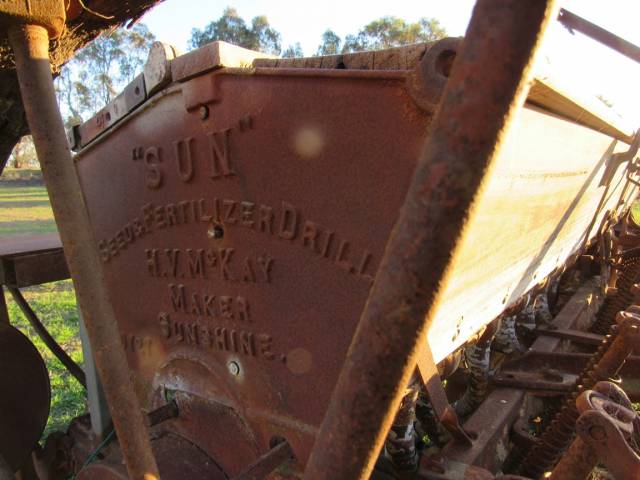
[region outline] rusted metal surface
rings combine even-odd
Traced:
[[[575,429],[576,422],[579,416],[575,402],[576,398],[581,392],[594,386],[597,382],[606,380],[615,377],[640,339],[640,316],[633,310],[619,313],[619,325],[612,327],[611,334],[607,335],[585,369],[575,382],[572,394],[567,397],[561,410],[557,413],[552,422],[545,430],[540,438],[540,442],[531,449],[520,466],[519,472],[532,477],[537,478],[554,465],[565,450],[570,445]]]
[[[568,393],[572,391],[579,376],[589,364],[593,357],[593,353],[569,352],[562,351],[554,352],[545,352],[530,350],[520,357],[506,361],[492,379],[493,385],[536,391],[541,394],[551,394]],[[636,382],[640,371],[640,356],[632,355],[627,358],[619,372],[620,377],[624,384],[626,390],[632,398],[640,398],[640,391]]]
[[[552,12],[552,2],[480,2],[476,4],[463,49],[459,52],[441,103],[398,221],[393,231],[371,292],[306,469],[308,479],[345,479],[368,478],[416,363],[420,348],[430,348],[426,343],[430,314],[446,275],[445,271],[478,188],[500,148],[504,133],[514,112],[523,102],[532,58]],[[496,74],[479,78],[474,73],[481,69]],[[502,57],[494,54],[497,48],[506,53]]]
[[[634,479],[640,477],[640,456],[636,453],[637,443],[634,444],[635,449],[631,447],[632,435],[637,436],[638,414],[622,391],[622,395],[618,395],[610,400],[604,400],[581,408],[582,414],[578,420],[576,430],[581,440],[595,453],[594,457],[599,459],[615,479]],[[585,397],[578,398],[585,401]],[[594,462],[592,458],[587,462]]]
[[[144,102],[147,97],[144,79],[144,75],[140,74],[130,83],[125,88],[120,94],[99,111],[88,121],[76,127],[72,128],[69,134],[69,142],[72,149],[78,149],[86,145],[96,137],[120,121],[129,113]]]
[[[451,442],[444,447],[441,455],[446,459],[454,459],[465,465],[473,465],[495,472],[501,469],[507,455],[512,427],[520,414],[526,394],[523,390],[502,387],[494,389],[480,407],[465,421],[465,428],[477,434],[477,438],[472,447],[468,449],[455,442]],[[553,326],[559,328],[576,328],[581,324],[589,324],[592,320],[599,304],[599,284],[592,280],[579,288],[553,320]],[[561,348],[561,339],[541,336],[536,339],[529,349],[533,352],[554,352]]]
[[[179,415],[179,407],[175,401],[171,401],[165,405],[158,408],[148,413],[149,425],[152,427],[170,419],[175,418]]]
[[[579,344],[590,345],[600,345],[603,339],[602,335],[577,330],[567,329],[553,329],[545,327],[540,327],[535,329],[536,334],[568,340]]]
[[[450,405],[443,387],[441,378],[429,347],[422,349],[417,360],[417,367],[420,378],[424,386],[436,417],[443,426],[452,436],[456,441],[467,447],[472,446],[472,440],[470,435],[461,425],[455,409]]]
[[[325,72],[291,76],[289,69],[257,69],[253,72],[220,70],[164,90],[119,125],[79,153],[76,163],[95,233],[101,247],[107,279],[130,362],[140,384],[162,402],[162,389],[186,393],[220,416],[205,422],[187,416],[169,423],[218,460],[225,444],[237,445],[220,465],[232,477],[269,449],[272,436],[286,437],[301,464],[310,452],[389,233],[396,218],[424,138],[429,117],[415,107],[405,88],[406,72]],[[226,432],[212,426],[228,422]],[[199,112],[202,105],[210,112],[203,118]],[[130,302],[133,289],[139,302]]]
[[[227,480],[228,478],[215,462],[196,446],[180,436],[172,434],[162,434],[153,439],[151,443],[155,457],[157,458],[161,476],[163,480],[179,480],[183,479],[204,480]],[[91,463],[83,468],[76,476],[77,480],[130,480],[118,451],[114,451],[104,459]]]
[[[552,480],[585,480],[599,461],[598,455],[590,445],[594,441],[607,449],[607,459],[616,465],[615,469],[620,472],[624,472],[623,476],[616,476],[616,478],[636,478],[640,472],[640,459],[627,444],[632,436],[637,416],[631,402],[621,388],[610,382],[598,382],[592,390],[584,391],[576,400],[576,407],[580,415],[577,424],[578,435],[548,477]]]
[[[61,237],[73,276],[81,310],[83,314],[116,428],[121,435],[123,450],[130,476],[134,479],[151,478],[159,476],[149,444],[148,430],[134,391],[111,304],[105,288],[101,265],[73,165],[57,103],[51,76],[48,49],[49,43],[46,29],[32,25],[14,25],[9,30],[10,41],[13,48],[23,101],[27,117]]]
[[[50,390],[49,379],[46,367],[40,355],[29,339],[13,327],[5,324],[0,324],[0,383],[3,387],[0,400],[0,452],[14,473],[20,468],[33,450],[43,431],[48,418],[50,401]]]
[[[603,305],[597,316],[595,321],[590,330],[594,333],[604,335],[614,323],[615,316],[621,311],[624,310],[634,303],[636,296],[633,291],[633,287],[640,278],[640,247],[634,247],[620,254],[616,262],[617,274],[615,291],[606,297]]]
[[[494,480],[497,478],[490,472],[482,468],[453,460],[445,460],[442,465],[442,471],[436,471],[432,468],[424,469],[420,470],[417,477],[418,480]]]
[[[596,25],[565,9],[560,9],[558,20],[570,31],[576,30],[590,37],[625,56],[637,62],[640,62],[640,48],[628,41]]]
[[[411,89],[409,69],[355,71],[335,68],[321,71],[288,63],[286,68],[227,68],[200,54],[183,59],[179,83],[167,84],[171,68],[166,49],[159,62],[157,93],[116,122],[94,129],[85,137],[76,164],[93,229],[100,248],[107,286],[113,299],[122,339],[146,411],[174,399],[182,414],[158,425],[157,430],[177,433],[204,451],[230,479],[269,452],[274,438],[286,437],[301,469],[307,461],[387,239],[408,186],[433,111],[420,105]],[[570,257],[567,229],[592,220],[592,189],[615,147],[609,138],[562,120],[529,105],[518,117],[523,124],[502,164],[531,164],[547,150],[563,161],[606,150],[599,162],[585,163],[589,173],[557,172],[559,178],[581,177],[565,205],[554,201],[551,231],[544,233],[545,252],[535,254],[515,280],[519,286],[492,296],[498,309],[515,305],[537,274],[543,277]],[[449,170],[448,157],[431,165],[430,205],[419,205],[431,215],[443,204],[442,229],[429,222],[436,257],[461,235],[448,213],[456,210],[456,201],[467,201],[481,176],[468,153],[483,132],[502,138],[502,117],[496,104],[484,109],[485,93],[471,92],[468,99],[473,107],[454,109],[455,117],[483,127],[471,141],[456,131],[446,141],[457,142],[450,156],[464,157],[464,168]],[[462,452],[491,465],[519,409],[524,393],[498,388],[476,424],[484,440]],[[464,318],[473,332],[459,320],[440,322],[434,330],[447,341],[436,342],[440,361],[495,317],[485,311],[481,319]],[[404,356],[369,374],[384,377],[379,383],[390,386],[408,365]],[[373,342],[376,349],[397,341],[406,348],[421,339],[407,339],[405,324]],[[349,407],[381,432],[368,415],[370,390],[351,391],[363,397]],[[538,148],[537,131],[556,131],[558,126],[574,130]],[[557,150],[574,133],[581,152]],[[355,444],[374,458],[378,451],[362,437]],[[465,473],[485,475],[483,468],[463,462]],[[423,354],[431,368],[428,381],[440,383],[433,361]],[[428,307],[428,296],[409,306],[416,312]],[[437,279],[437,270],[421,287],[427,294]],[[493,92],[506,102],[515,88]],[[530,210],[536,220],[542,208],[536,199]],[[556,346],[561,340],[547,336],[537,339]],[[433,155],[449,149],[443,140]],[[491,155],[494,142],[480,145]],[[595,148],[585,144],[596,136]],[[422,328],[416,319],[408,327]],[[500,42],[490,35],[483,42]],[[508,196],[502,190],[496,203]]]
[[[40,321],[35,313],[22,294],[19,289],[11,286],[7,287],[13,298],[27,319],[29,323],[51,352],[77,380],[82,386],[86,388],[86,383],[84,371],[75,363],[50,334]]]
[[[246,469],[232,480],[261,480],[266,478],[275,470],[280,467],[285,463],[293,458],[293,453],[290,446],[286,441],[282,441],[247,467]]]

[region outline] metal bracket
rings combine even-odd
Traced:
[[[456,441],[470,448],[473,444],[472,436],[475,436],[470,432],[466,432],[460,423],[457,415],[447,398],[429,345],[425,345],[422,349],[417,362],[418,370],[437,418],[454,439]]]

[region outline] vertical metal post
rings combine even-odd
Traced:
[[[94,359],[93,353],[86,329],[84,319],[80,310],[78,309],[80,329],[80,336],[84,360],[83,365],[84,374],[85,372],[87,400],[92,430],[97,438],[104,439],[109,432],[112,422],[104,392],[98,374]]]
[[[15,24],[8,29],[9,40],[15,54],[17,72],[25,111],[38,156],[78,298],[94,352],[95,361],[101,377],[130,478],[134,480],[149,480],[159,478],[157,466],[150,447],[148,427],[135,392],[129,368],[120,338],[113,308],[106,291],[103,268],[97,251],[84,201],[74,167],[56,100],[51,74],[48,49],[49,41],[47,30],[41,26]]]
[[[4,290],[2,285],[0,285],[0,323],[9,324],[10,320],[8,312]]]
[[[451,264],[469,219],[473,214],[473,202],[489,176],[513,115],[525,100],[533,58],[548,22],[555,17],[554,0],[478,0],[462,48],[458,54],[398,220],[389,241],[366,306],[348,352],[347,357],[306,469],[306,480],[332,479],[337,480],[368,479],[399,405],[405,388],[415,368],[419,350],[427,345],[427,334],[442,291],[446,285]]]

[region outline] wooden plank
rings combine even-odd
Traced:
[[[633,131],[627,127],[623,126],[622,120],[615,117],[603,107],[592,101],[587,105],[587,100],[575,98],[555,85],[548,79],[536,78],[530,90],[527,101],[531,103],[598,131],[628,143],[632,142]]]
[[[215,41],[204,46],[198,49],[175,58],[171,63],[172,78],[174,82],[180,82],[188,80],[194,76],[204,72],[224,67],[235,68],[248,68],[253,66],[254,59],[271,59],[276,58],[271,55],[250,50],[220,41]]]
[[[57,234],[17,237],[0,240],[0,285],[9,285],[20,288],[35,285],[66,279],[70,277],[69,272],[59,238]]]
[[[62,247],[58,233],[52,233],[54,234],[7,237],[0,239],[0,257],[19,254],[30,253],[46,250],[54,249]]]
[[[627,205],[637,190],[633,186],[622,198],[626,164],[621,165],[608,181],[604,176],[612,153],[627,151],[629,146],[610,137],[552,115],[536,107],[528,106],[518,113],[496,165],[477,201],[452,264],[441,302],[438,306],[429,338],[436,361],[440,361],[462,344],[476,331],[496,317],[507,307],[512,305],[530,289],[563,264],[584,245],[585,239],[593,237],[607,211],[616,211],[619,201]],[[598,206],[604,197],[603,205],[598,211]]]

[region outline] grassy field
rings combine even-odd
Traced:
[[[45,188],[32,179],[26,180],[14,174],[13,180],[0,179],[0,239],[12,236],[55,232],[56,228]],[[24,296],[52,335],[76,362],[82,364],[82,351],[78,333],[79,329],[74,291],[70,281],[62,281],[34,287],[23,289]],[[72,418],[86,411],[84,389],[66,370],[63,366],[49,351],[30,326],[16,304],[6,295],[11,322],[32,340],[44,358],[49,370],[52,393],[51,411],[45,434],[57,429],[62,429]]]

